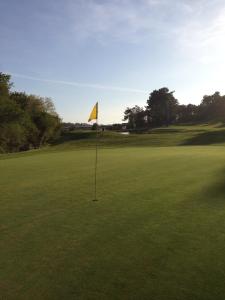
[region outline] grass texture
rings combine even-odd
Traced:
[[[223,300],[225,292],[225,147],[216,145],[194,146],[181,146],[188,140],[196,141],[197,128],[180,128],[179,146],[171,146],[174,132],[159,132],[137,137],[146,140],[138,147],[134,144],[139,142],[132,136],[128,138],[117,134],[106,135],[108,140],[99,151],[98,178],[98,201],[93,203],[94,150],[87,147],[87,140],[92,146],[92,134],[87,138],[75,140],[62,143],[41,151],[1,156],[0,163],[1,174],[0,183],[1,192],[0,203],[0,299],[85,299],[135,299],[172,300],[176,299]],[[151,139],[155,133],[158,140],[162,134],[162,147],[156,146]],[[163,135],[170,135],[170,142],[166,145]],[[208,133],[220,131],[224,129],[208,128]],[[126,139],[124,143],[115,142],[115,139]],[[208,134],[205,130],[199,134]]]

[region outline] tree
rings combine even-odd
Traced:
[[[10,82],[11,76],[7,74],[2,74],[4,73],[0,72],[0,95],[1,99],[6,98],[10,97],[9,96],[11,86],[12,88],[12,83]]]
[[[216,92],[212,95],[205,95],[203,98],[201,103],[199,107],[199,118],[200,120],[205,122],[210,121],[220,121],[224,122],[225,120],[225,96],[221,96],[219,92]]]
[[[179,105],[177,111],[177,123],[188,123],[197,121],[198,115],[198,106],[191,104],[187,104],[189,105]]]
[[[128,107],[125,111],[124,114],[124,121],[128,120],[128,127],[131,129],[136,129],[145,128],[147,123],[146,118],[147,117],[146,112],[144,109],[136,105],[137,106],[135,106],[131,108]]]
[[[91,126],[91,130],[98,130],[98,126],[99,127],[97,123],[93,123],[92,128]]]
[[[10,98],[10,89],[12,85],[10,81],[10,75],[0,73],[0,146],[1,152],[8,151],[6,152],[17,151],[20,149],[21,144],[23,144],[25,139],[23,126],[21,124],[24,117],[24,113]]]
[[[34,120],[35,124],[38,129],[38,145],[36,146],[40,147],[55,137],[59,131],[60,127],[59,117],[49,114],[45,112],[41,112],[35,116]]]
[[[61,126],[61,121],[55,110],[54,105],[51,99],[32,95],[28,95],[25,93],[13,92],[9,91],[12,85],[10,81],[10,75],[0,73],[0,152],[9,152],[25,150],[32,148],[36,148],[41,146],[58,136]]]
[[[173,95],[174,91],[170,92],[168,88],[165,87],[158,90],[154,90],[150,95],[148,100],[147,101],[147,107],[149,122],[151,126],[161,126],[165,125],[167,126],[170,124],[174,123],[176,120],[178,106],[178,102]]]

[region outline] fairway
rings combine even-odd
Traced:
[[[37,152],[5,156],[0,160],[1,176],[0,180],[1,190],[0,211],[1,227],[0,256],[0,299],[172,299],[224,299],[225,289],[225,197],[225,158],[223,146],[185,147],[134,147],[107,149],[100,150],[99,155],[98,184],[98,202],[93,202],[93,172],[94,150],[79,150],[48,152]]]

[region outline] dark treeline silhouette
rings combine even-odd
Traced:
[[[225,122],[225,96],[220,95],[220,93],[216,92],[212,95],[208,95],[204,96],[199,106],[191,104],[185,105],[180,105],[178,101],[174,96],[174,91],[170,92],[168,88],[165,87],[158,90],[154,90],[149,96],[147,102],[147,106],[144,108],[137,106],[137,105],[131,108],[127,108],[124,113],[124,121],[128,121],[128,129],[145,129],[153,127],[168,126],[172,124],[198,123],[215,121],[216,122]]]
[[[55,110],[52,100],[48,98],[44,98],[33,95],[29,95],[23,92],[12,92],[11,90],[12,84],[10,80],[11,76],[0,72],[0,153],[8,152],[25,151],[34,148],[38,148],[55,138],[59,134],[61,126],[61,121]]]

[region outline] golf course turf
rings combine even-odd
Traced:
[[[161,141],[164,147],[160,147],[159,136],[161,132],[138,136],[140,143],[139,148],[132,137],[115,136],[122,144],[106,142],[106,146],[99,149],[97,201],[93,201],[94,164],[95,152],[82,135],[80,140],[59,144],[49,149],[1,156],[0,163],[1,174],[0,183],[1,192],[0,205],[0,299],[115,299],[192,300],[221,300],[225,298],[225,153],[223,129],[210,129],[204,133],[195,128],[197,135],[185,131],[186,139],[181,138],[184,128],[177,133],[170,128]],[[207,133],[214,138],[206,138]],[[153,141],[157,133],[157,142]]]

